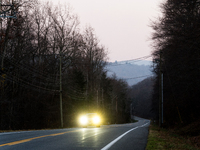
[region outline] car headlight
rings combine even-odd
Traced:
[[[100,117],[98,116],[94,116],[96,117],[92,117],[94,118],[92,119],[94,124],[99,124],[100,122]]]
[[[81,116],[79,120],[80,124],[84,125],[87,124],[88,120],[89,119],[85,116]]]

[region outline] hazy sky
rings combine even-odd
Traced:
[[[60,0],[61,4],[63,2],[68,3],[74,8],[74,12],[79,16],[81,26],[84,27],[87,25],[89,25],[94,28],[95,32],[101,43],[103,45],[108,49],[108,53],[109,61],[116,61],[114,60],[120,61],[132,59],[148,55],[150,55],[152,50],[150,46],[150,40],[152,30],[149,26],[150,24],[150,20],[155,20],[160,13],[159,4],[165,0]],[[59,0],[51,0],[56,2]]]

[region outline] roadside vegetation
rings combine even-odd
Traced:
[[[128,85],[125,81],[112,77],[108,77],[105,67],[108,61],[107,48],[101,44],[92,27],[88,26],[83,29],[80,26],[80,22],[79,18],[73,11],[70,5],[54,5],[49,2],[44,2],[37,0],[21,0],[12,2],[13,8],[5,15],[13,15],[16,11],[16,18],[1,18],[0,31],[0,67],[0,130],[17,130],[32,129],[55,128],[62,127],[61,122],[63,117],[63,127],[69,127],[77,125],[77,116],[82,113],[91,112],[97,112],[104,116],[105,122],[116,123],[123,123],[129,121],[130,115],[130,103],[127,95]],[[7,10],[7,7],[2,7],[3,12]]]
[[[161,127],[161,110],[163,110],[163,122],[162,127],[172,130],[166,132],[160,129],[154,130],[150,129],[150,139],[152,135],[160,144],[157,146],[164,146],[164,148],[183,149],[188,149],[188,147],[182,143],[187,143],[187,140],[185,141],[180,138],[172,136],[171,131],[173,131],[178,134],[193,142],[199,144],[200,131],[199,127],[200,125],[199,116],[200,104],[199,100],[200,78],[199,79],[200,73],[199,69],[200,67],[200,38],[199,34],[200,28],[200,1],[194,0],[166,0],[160,4],[160,10],[162,14],[151,24],[152,29],[154,30],[152,34],[152,49],[153,63],[152,70],[155,75],[155,80],[153,88],[152,101],[152,106],[151,110],[154,114],[154,120],[159,121]],[[161,92],[163,95],[163,107],[161,107]],[[161,85],[163,85],[163,93],[162,91]],[[182,148],[178,147],[182,146]]]
[[[178,133],[173,130],[161,128],[155,124],[152,123],[150,126],[149,131],[148,141],[147,145],[146,150],[199,150],[200,148],[200,147],[196,147],[198,146],[191,138],[187,137],[180,136]]]
[[[76,126],[78,114],[86,112],[100,112],[104,117],[106,123],[121,123],[130,122],[130,114],[153,119],[159,121],[159,92],[161,73],[163,73],[164,122],[163,126],[170,129],[181,126],[176,132],[185,137],[188,136],[192,137],[191,141],[199,143],[200,129],[199,116],[200,104],[199,100],[200,78],[200,38],[199,34],[200,28],[200,2],[196,0],[176,0],[178,1],[167,0],[161,4],[161,8],[162,16],[151,24],[153,31],[152,37],[153,59],[153,63],[152,70],[155,76],[154,78],[149,78],[131,87],[123,79],[119,79],[114,75],[108,78],[106,67],[108,59],[107,50],[100,42],[95,34],[95,30],[89,26],[80,30],[80,21],[78,16],[74,14],[70,5],[53,5],[49,2],[43,3],[37,0],[25,1],[27,0],[21,0],[14,4],[15,9],[10,11],[10,15],[17,11],[16,18],[1,18],[0,43],[0,130],[21,130],[28,129],[59,128],[61,125],[61,110],[63,114],[63,123],[64,127]],[[154,126],[150,128],[150,138],[160,141],[158,146],[165,146],[173,147],[172,139],[176,136],[174,136],[162,129],[158,129]],[[181,138],[177,138],[177,140],[181,142]],[[62,100],[59,98],[62,93]]]
[[[200,38],[199,34],[200,28],[200,1],[194,0],[166,0],[160,5],[160,9],[163,15],[151,24],[152,28],[154,31],[152,35],[152,46],[153,50],[152,54],[154,63],[153,64],[153,71],[156,77],[155,80],[152,101],[152,109],[155,114],[155,117],[158,121],[159,115],[159,107],[161,107],[159,102],[161,79],[163,73],[163,95],[164,103],[163,107],[164,122],[164,126],[171,127],[176,126],[180,124],[186,126],[191,123],[199,119],[199,115],[200,105],[199,100],[200,78],[199,79],[200,73],[199,69],[200,67],[200,58],[199,60],[200,52]],[[195,134],[200,134],[199,132]]]

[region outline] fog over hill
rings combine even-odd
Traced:
[[[108,63],[107,68],[106,66],[107,71],[107,75],[111,77],[112,76],[115,74],[116,75],[118,79],[123,79],[127,81],[128,85],[132,86],[133,85],[134,85],[148,77],[152,75],[151,68],[151,63],[153,62],[144,60],[143,61],[131,62],[123,62],[123,63],[115,61],[115,62]]]

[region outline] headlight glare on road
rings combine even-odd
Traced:
[[[79,122],[81,122],[79,123],[83,125],[87,124],[88,120],[89,119],[85,116],[81,116]]]
[[[99,124],[100,122],[100,117],[98,116],[94,116],[93,119],[93,123],[95,124]]]

